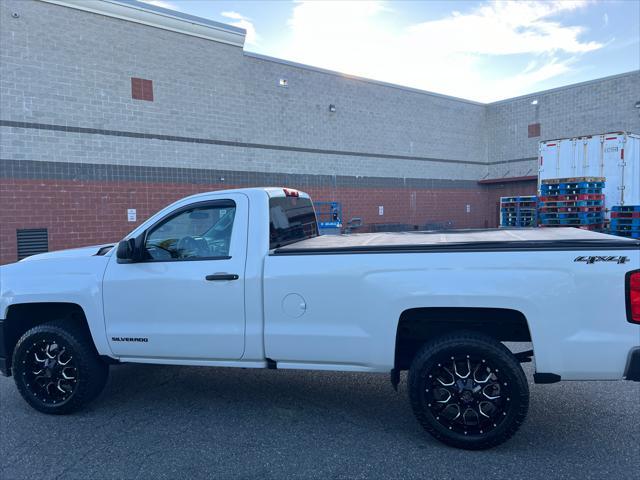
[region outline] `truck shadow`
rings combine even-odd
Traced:
[[[198,478],[235,478],[377,478],[527,478],[552,466],[555,472],[572,472],[564,478],[588,477],[593,478],[626,478],[638,465],[632,452],[640,441],[636,422],[639,385],[628,382],[569,382],[551,385],[533,385],[529,418],[512,440],[490,451],[463,451],[444,446],[425,433],[413,417],[406,392],[406,377],[402,378],[399,393],[392,389],[387,375],[327,372],[162,366],[126,364],[113,367],[109,383],[103,394],[85,410],[69,416],[45,416],[25,405],[10,379],[0,379],[2,397],[0,446],[7,454],[0,465],[15,467],[30,452],[40,452],[42,444],[51,445],[45,456],[29,457],[38,470],[61,464],[79,474],[68,478],[92,478],[104,468],[105,456],[118,461],[110,462],[108,478],[151,478],[173,472],[173,478],[183,478],[187,470]],[[529,364],[525,368],[530,379]]]
[[[292,430],[312,427],[337,436],[346,430],[371,435],[383,433],[398,436],[424,446],[445,448],[425,434],[414,419],[408,400],[404,373],[397,393],[392,388],[387,374],[375,374],[308,371],[299,371],[141,365],[114,366],[108,387],[92,409],[111,411],[126,411],[129,416],[145,417],[150,412],[161,415],[174,415],[177,411],[188,422],[206,422],[217,425],[240,422],[249,418],[259,419],[261,427],[281,431],[284,424]],[[529,418],[519,433],[502,448],[514,449],[529,448],[532,444],[547,449],[559,441],[559,428],[565,436],[581,438],[590,427],[584,419],[597,417],[599,408],[593,398],[576,390],[593,388],[594,382],[542,386],[530,384],[532,395]],[[531,383],[531,368],[527,365],[526,369]],[[571,409],[566,408],[567,402],[571,403]]]
[[[392,427],[384,418],[391,414],[396,422],[400,420],[405,430],[408,425],[416,429],[405,391],[395,392],[392,388],[388,376],[383,374],[359,374],[335,372],[268,370],[259,370],[231,368],[189,367],[144,365],[123,365],[112,368],[110,381],[104,393],[96,403],[96,408],[133,410],[137,408],[147,408],[151,405],[162,410],[178,409],[199,415],[203,412],[224,412],[226,419],[234,415],[259,414],[262,422],[288,420],[292,425],[316,420],[326,422],[328,417],[365,428],[377,427],[386,430]],[[216,414],[208,416],[208,421],[215,421]]]

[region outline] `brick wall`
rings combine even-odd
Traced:
[[[115,242],[159,209],[182,197],[200,192],[246,185],[136,182],[132,181],[107,181],[28,179],[1,179],[0,184],[0,246],[0,264],[17,261],[16,230],[24,228],[47,228],[49,233],[49,249],[54,250],[106,243]],[[311,186],[304,189],[317,201],[341,200],[345,221],[357,215],[366,223],[405,223],[419,225],[452,222],[454,227],[463,228],[487,226],[491,220],[491,211],[487,210],[485,187],[455,189],[369,188],[333,188],[325,186]],[[137,222],[127,222],[127,211],[130,207],[137,209]],[[377,215],[379,205],[384,206],[384,216]],[[471,209],[470,213],[465,209],[468,204]]]
[[[488,227],[493,228],[499,226],[500,201],[500,197],[506,196],[537,195],[537,180],[528,180],[526,181],[509,181],[501,183],[494,183],[485,185],[487,194],[487,205],[486,209],[489,220]]]

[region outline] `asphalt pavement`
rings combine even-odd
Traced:
[[[41,478],[54,479],[97,479],[258,478],[262,479],[317,478],[487,479],[492,478],[525,479],[546,478],[615,479],[640,478],[640,382],[566,382],[550,385],[533,385],[530,365],[526,365],[532,394],[529,418],[512,440],[492,450],[475,452],[458,450],[442,445],[425,433],[414,419],[408,401],[404,375],[398,394],[391,387],[387,375],[138,365],[129,364],[112,367],[110,380],[103,394],[83,412],[68,416],[48,416],[34,411],[21,399],[11,378],[0,378],[0,477],[4,480]]]

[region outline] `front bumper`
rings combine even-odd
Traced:
[[[625,379],[632,381],[640,381],[640,346],[630,352],[629,357],[625,371]]]

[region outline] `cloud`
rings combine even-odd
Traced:
[[[524,93],[538,83],[568,72],[579,55],[602,48],[600,43],[582,40],[585,28],[565,25],[554,19],[557,15],[585,7],[586,1],[563,0],[551,2],[514,2],[492,1],[466,12],[452,12],[447,16],[399,27],[394,4],[380,1],[354,1],[332,2],[298,1],[288,22],[291,37],[285,48],[275,54],[291,60],[362,76],[452,95],[486,101]],[[512,60],[527,64],[518,69]],[[496,72],[505,74],[502,79]]]
[[[246,31],[246,36],[245,40],[247,45],[257,46],[259,38],[254,25],[250,19],[237,12],[233,11],[226,11],[221,13],[221,16],[234,20],[235,21],[230,22],[226,22],[230,24],[230,25],[245,29]]]
[[[600,48],[597,42],[580,42],[578,38],[583,31],[583,27],[565,26],[546,18],[566,10],[574,10],[582,6],[584,2],[560,1],[562,2],[496,2],[483,6],[468,14],[457,14],[440,20],[424,22],[409,27],[409,35],[417,41],[425,43],[446,40],[446,48],[448,52],[498,55],[551,52],[558,50],[574,53],[588,52]]]

